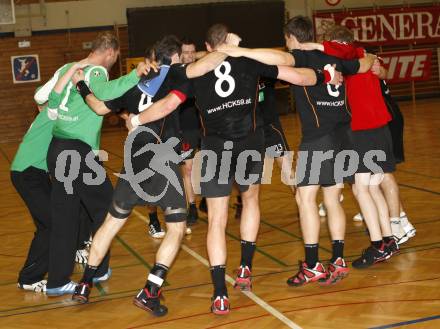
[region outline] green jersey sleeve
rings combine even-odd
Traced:
[[[108,100],[120,97],[126,92],[137,84],[140,80],[136,73],[136,70],[134,70],[130,73],[119,78],[114,80],[108,81],[108,75],[107,71],[104,67],[100,66],[96,66],[88,70],[86,74],[85,80],[96,97],[101,100]]]

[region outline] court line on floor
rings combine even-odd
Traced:
[[[330,307],[350,306],[353,305],[371,304],[382,303],[389,303],[412,302],[423,302],[436,301],[440,301],[440,299],[415,299],[411,300],[401,300],[369,301],[357,302],[347,303],[333,304],[318,306],[299,309],[285,311],[285,313],[289,313],[307,310],[312,310]],[[246,321],[252,320],[269,316],[266,314],[262,315],[251,317],[244,319],[233,321],[214,326],[208,327],[205,329],[212,328],[217,328],[236,323]],[[381,328],[383,327],[378,327]],[[389,327],[384,327],[387,328]]]
[[[287,264],[279,259],[266,252],[257,246],[256,248],[256,252],[257,252],[268,258],[273,261],[279,265],[283,266],[284,267],[288,267],[292,265]],[[232,238],[236,241],[240,241],[240,239],[239,238],[228,231],[226,229],[226,235]],[[206,224],[208,224],[208,223],[207,219],[199,217],[199,221],[200,220]]]
[[[275,229],[288,235],[295,238],[300,239],[300,241],[304,241],[303,240],[300,236],[290,232],[284,229],[279,228],[277,225],[271,224],[267,222],[263,219],[259,220],[264,224]],[[320,246],[318,246],[318,248],[325,251],[329,253],[332,253],[332,251],[324,247]]]
[[[292,321],[270,305],[268,304],[254,293],[250,291],[242,291],[242,293],[257,304],[266,311],[289,327],[289,328],[300,329],[301,327]],[[182,244],[182,249],[190,255],[208,268],[210,267],[208,260],[207,260],[199,254],[184,244]],[[234,286],[235,281],[232,277],[226,274],[225,277],[227,282]],[[146,222],[147,222],[141,214],[137,210],[133,210],[133,212],[137,217]]]
[[[440,177],[436,176],[426,175],[428,174],[423,174],[416,172],[405,170],[399,169],[398,168],[397,173],[401,172],[411,174],[420,176],[428,178],[439,179],[440,179]]]
[[[6,153],[0,145],[0,152],[9,164],[11,164],[11,160],[9,158]]]
[[[398,185],[404,187],[417,190],[424,192],[430,193],[436,195],[440,195],[440,192],[434,191],[428,189],[417,187],[410,185],[406,184],[398,183]]]
[[[389,283],[345,289],[339,290],[316,293],[307,295],[303,295],[275,300],[271,300],[268,302],[274,302],[291,299],[310,297],[334,293],[364,289],[381,287],[384,286],[392,286],[402,284],[427,281],[438,280],[440,279],[440,277],[433,277],[435,278],[430,278],[397,282],[393,283]],[[69,305],[50,307],[38,310],[35,310],[36,308],[54,305],[66,304],[66,300],[55,302],[37,305],[26,306],[12,309],[0,310],[0,313],[10,312],[15,310],[34,309],[27,312],[16,313],[12,314],[0,315],[2,317],[18,316],[27,314],[54,310],[56,309],[77,306],[81,306],[80,304],[76,304],[68,300]],[[125,298],[132,296],[131,294],[138,291],[138,289],[126,291],[110,293],[103,298],[99,296],[91,297],[92,301],[88,302],[91,304]],[[211,284],[210,281],[209,283],[205,283],[188,286],[178,287],[167,289],[164,291],[177,291]],[[138,327],[179,320],[183,318],[177,318],[164,321],[146,324]],[[287,271],[280,271],[278,272],[271,272],[254,276],[257,277],[282,273]],[[233,308],[236,309],[257,306],[254,304],[250,304]],[[207,313],[197,314],[188,317],[193,317],[201,315],[208,315],[212,313],[208,312]],[[117,297],[108,297],[116,295],[124,294],[129,292],[129,294]],[[435,249],[433,248],[429,248],[425,250]]]
[[[440,315],[434,315],[436,316],[425,317],[412,320],[405,321],[391,324],[380,326],[372,327],[368,329],[385,329],[399,327],[404,325],[408,325],[413,324],[424,322],[440,319]]]
[[[401,284],[411,283],[418,282],[435,280],[440,279],[440,276],[435,278],[431,278],[405,281],[394,283],[381,284],[372,286],[359,287],[344,289],[343,290],[329,291],[322,293],[316,293],[307,295],[303,295],[292,297],[274,300],[269,300],[269,302],[274,302],[287,300],[292,299],[300,299],[300,298],[316,296],[335,293],[342,292],[351,291],[369,288],[374,288],[384,286],[391,286]],[[195,314],[178,318],[170,319],[138,325],[134,327],[130,327],[130,329],[138,328],[153,325],[172,322],[210,314],[211,313],[198,313],[200,314]],[[255,304],[248,304],[233,308],[237,310],[243,308],[255,307]],[[254,318],[263,317],[258,315],[258,317],[254,317],[246,319],[241,319],[240,321],[250,320]],[[265,314],[264,316],[269,316],[269,314]]]

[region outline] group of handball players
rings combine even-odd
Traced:
[[[101,32],[93,42],[92,50],[85,59],[63,65],[34,95],[40,112],[23,138],[11,167],[12,183],[28,208],[36,227],[25,263],[19,273],[18,288],[54,296],[69,295],[78,303],[87,303],[94,284],[111,279],[110,244],[137,206],[147,206],[150,220],[147,229],[152,238],[163,238],[145,284],[133,299],[134,305],[156,316],[165,316],[169,310],[161,302],[162,287],[180,249],[183,237],[196,227],[200,210],[208,216],[207,245],[213,289],[211,313],[222,315],[231,312],[225,279],[227,251],[225,234],[231,194],[236,196],[237,217],[240,221],[241,257],[236,274],[234,288],[244,291],[252,290],[252,271],[260,221],[259,185],[267,179],[262,174],[276,162],[297,203],[306,259],[299,262],[299,271],[287,279],[287,285],[295,287],[317,282],[322,285],[332,285],[347,277],[350,269],[344,257],[346,219],[342,192],[344,185],[351,188],[360,210],[353,220],[365,221],[370,243],[351,264],[354,269],[365,269],[392,258],[400,252],[399,246],[415,236],[416,231],[409,221],[399,197],[399,189],[393,173],[397,163],[404,162],[403,141],[403,117],[385,82],[387,72],[380,59],[357,45],[352,32],[344,26],[333,26],[322,43],[313,43],[313,27],[310,18],[296,15],[284,27],[286,51],[275,49],[252,49],[240,47],[241,38],[222,23],[208,28],[205,41],[206,51],[197,51],[192,39],[166,35],[146,50],[145,59],[132,72],[111,81],[108,73],[119,57],[119,40],[109,32]],[[101,131],[104,115],[115,113],[124,120],[128,130],[124,151],[124,163],[113,188],[103,165],[109,155],[100,148]],[[301,125],[302,138],[296,153],[296,171],[291,171],[292,154],[278,116],[275,86],[280,82],[290,85]],[[319,259],[320,219],[323,215],[327,217],[332,246],[332,258],[324,264]],[[78,284],[70,279],[76,262],[85,264],[84,272]],[[163,212],[165,227],[158,220],[157,207]],[[199,189],[202,199],[197,209],[195,196]],[[316,197],[322,188],[323,202],[318,205]],[[199,177],[198,188],[194,187],[194,177]]]

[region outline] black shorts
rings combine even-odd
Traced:
[[[385,102],[387,106],[388,112],[392,115],[392,120],[388,124],[389,129],[391,134],[393,147],[393,151],[395,159],[396,165],[405,161],[404,150],[403,136],[404,130],[404,119],[399,107],[397,103],[391,98],[385,97]]]
[[[158,206],[164,211],[165,222],[181,222],[185,221],[187,216],[186,207],[186,199],[184,187],[178,164],[170,163],[166,166],[168,172],[167,177],[155,171],[150,177],[138,184],[132,181],[131,183],[126,179],[120,177],[117,182],[114,192],[112,204],[110,208],[110,214],[117,218],[124,218],[128,217],[135,206],[142,205],[147,205]],[[181,186],[176,188],[172,182],[177,182]],[[122,175],[127,174],[124,167],[121,172]],[[149,167],[147,162],[145,168]]]
[[[390,173],[395,171],[395,160],[393,150],[393,145],[391,135],[387,125],[382,127],[374,129],[355,131],[352,132],[353,140],[353,147],[359,157],[359,164],[357,173]]]
[[[189,130],[183,131],[181,133],[181,155],[183,160],[187,160],[195,158],[194,157],[196,152],[200,147],[201,134],[199,129],[193,129]]]
[[[281,124],[279,121],[264,126],[264,130],[265,146],[266,156],[272,158],[276,158],[284,156],[286,152],[290,151],[290,149]]]
[[[296,184],[298,187],[314,185],[319,185],[325,187],[332,186],[350,179],[351,181],[352,175],[344,176],[341,170],[347,168],[345,157],[339,158],[339,152],[351,149],[350,125],[346,124],[336,128],[330,133],[314,140],[301,143],[299,147],[296,172]],[[337,162],[340,163],[340,170],[338,170]],[[325,155],[320,160],[320,154]],[[340,158],[344,161],[338,161]]]
[[[211,198],[227,196],[231,194],[233,182],[235,182],[240,192],[246,192],[250,185],[260,184],[263,170],[264,158],[264,133],[262,129],[257,129],[257,131],[249,133],[244,139],[236,140],[227,140],[218,136],[206,136],[202,138],[201,145],[201,192],[203,197]],[[225,142],[229,150],[228,152],[225,148]]]

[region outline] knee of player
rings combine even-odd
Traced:
[[[185,234],[186,230],[186,222],[184,221],[181,222],[179,222],[167,223],[167,234],[180,237],[178,238],[181,239],[182,239]]]
[[[185,161],[184,167],[184,171],[185,175],[190,176],[191,176],[192,170],[192,162],[189,161]]]
[[[125,219],[129,217],[134,207],[132,203],[113,200],[110,206],[110,207],[109,211],[110,215],[117,219]]]

